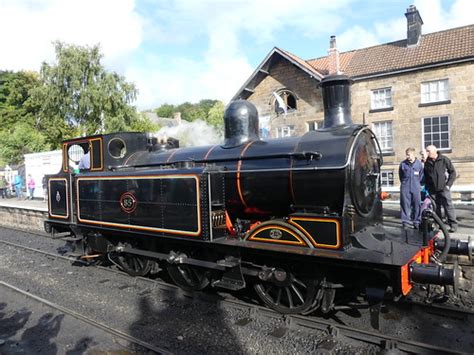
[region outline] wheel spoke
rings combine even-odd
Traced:
[[[305,301],[300,291],[296,288],[294,284],[293,285],[292,283],[291,288],[298,297],[301,302],[302,305],[303,303],[304,305]]]
[[[279,305],[280,303],[282,293],[282,289],[280,288],[278,288],[277,295],[276,305]]]
[[[132,266],[132,267],[134,270],[136,272],[140,270],[140,266],[138,261],[136,257],[132,257],[130,258]]]
[[[202,269],[187,265],[178,265],[168,264],[167,266],[168,272],[170,276],[177,285],[184,289],[188,291],[198,291],[203,289],[209,284],[209,280],[205,273]]]
[[[287,287],[285,287],[285,289],[287,296],[289,304],[289,309],[294,308],[293,300],[291,294],[290,289]]]
[[[296,278],[294,278],[293,282],[296,283],[301,286],[305,289],[307,289],[307,285],[302,281]]]
[[[261,282],[254,285],[254,287],[258,295],[267,306],[281,313],[288,314],[307,314],[315,310],[319,306],[315,302],[315,298],[319,292],[317,286],[316,280],[296,278],[294,275],[286,271],[289,275],[285,283],[280,285],[275,282]]]

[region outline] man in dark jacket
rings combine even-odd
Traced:
[[[450,232],[455,232],[457,229],[457,223],[455,210],[452,201],[450,190],[456,177],[456,172],[452,163],[449,158],[440,154],[437,150],[436,146],[431,145],[426,148],[428,154],[428,158],[424,166],[424,171],[426,187],[431,196],[435,198],[436,205],[437,209],[436,213],[441,216],[441,206],[443,206],[450,226]]]
[[[423,179],[423,164],[415,157],[415,148],[408,148],[406,151],[406,159],[402,161],[399,167],[399,177],[401,185],[400,188],[400,201],[402,225],[406,227],[412,224],[415,229],[418,229],[421,221],[420,211],[421,203],[421,182]]]

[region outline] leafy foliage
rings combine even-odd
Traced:
[[[23,155],[26,154],[40,151],[49,150],[50,146],[45,141],[45,137],[33,127],[25,122],[23,122],[16,125],[10,130],[4,130],[0,132],[0,140],[2,143],[0,146],[0,161],[2,164],[19,164],[23,159]]]
[[[159,117],[172,117],[175,113],[180,112],[182,119],[191,122],[200,119],[212,125],[220,130],[223,129],[223,122],[224,104],[218,100],[204,99],[195,104],[189,102],[185,102],[178,105],[164,104],[154,110]]]
[[[224,102],[218,101],[209,109],[207,120],[207,122],[215,128],[216,128],[218,132],[222,135],[223,135],[224,131],[224,123],[223,119],[225,108]]]
[[[99,46],[84,47],[55,42],[56,62],[52,64],[43,63],[39,74],[35,72],[20,72],[0,71],[0,164],[21,162],[23,154],[59,148],[61,141],[77,136],[120,131],[152,131],[157,129],[146,116],[138,114],[132,104],[136,98],[137,90],[133,84],[126,81],[124,77],[114,72],[107,72],[101,63],[102,56]]]
[[[40,121],[51,120],[56,122],[65,121],[67,128],[64,132],[67,138],[80,132],[87,135],[110,132],[118,130],[126,130],[136,115],[136,111],[130,104],[136,99],[137,91],[134,84],[126,82],[123,77],[114,72],[107,72],[101,63],[102,56],[98,45],[91,47],[84,47],[55,42],[57,64],[43,63],[40,73],[42,85],[32,92],[33,99],[42,103],[39,115]]]

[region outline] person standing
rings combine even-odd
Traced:
[[[35,186],[35,181],[31,175],[30,173],[28,176],[27,186],[28,188],[29,195],[28,199],[29,199],[33,200],[34,196]]]
[[[436,213],[441,217],[441,207],[443,207],[447,216],[448,223],[450,226],[449,232],[456,232],[458,223],[457,224],[456,214],[452,200],[450,190],[456,178],[456,171],[450,159],[438,152],[436,146],[432,145],[425,148],[428,154],[428,158],[424,166],[424,170],[426,187],[430,195],[434,197],[436,204]]]
[[[428,157],[428,153],[427,153],[426,149],[422,148],[424,149],[421,149],[420,154],[420,161],[424,164],[426,161]]]
[[[415,148],[407,148],[405,152],[406,154],[406,159],[400,163],[399,169],[400,189],[400,196],[401,218],[403,227],[408,227],[412,224],[415,229],[419,228],[421,221],[420,209],[421,205],[421,183],[423,179],[423,164],[415,157]]]
[[[14,180],[12,186],[14,186],[16,195],[19,200],[23,198],[23,190],[22,192],[23,186],[23,180],[21,176],[22,175],[16,175],[14,178]]]
[[[1,176],[0,179],[0,194],[3,200],[4,199],[6,198],[6,196],[7,182],[4,176]]]
[[[43,201],[47,201],[48,194],[47,185],[47,181],[46,176],[43,176],[42,181],[43,198]]]

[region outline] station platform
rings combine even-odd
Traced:
[[[47,201],[43,201],[42,199],[24,200],[26,199],[18,200],[17,198],[13,197],[14,198],[9,198],[1,199],[0,197],[0,206],[9,207],[15,208],[26,209],[41,211],[48,211],[48,206]]]

